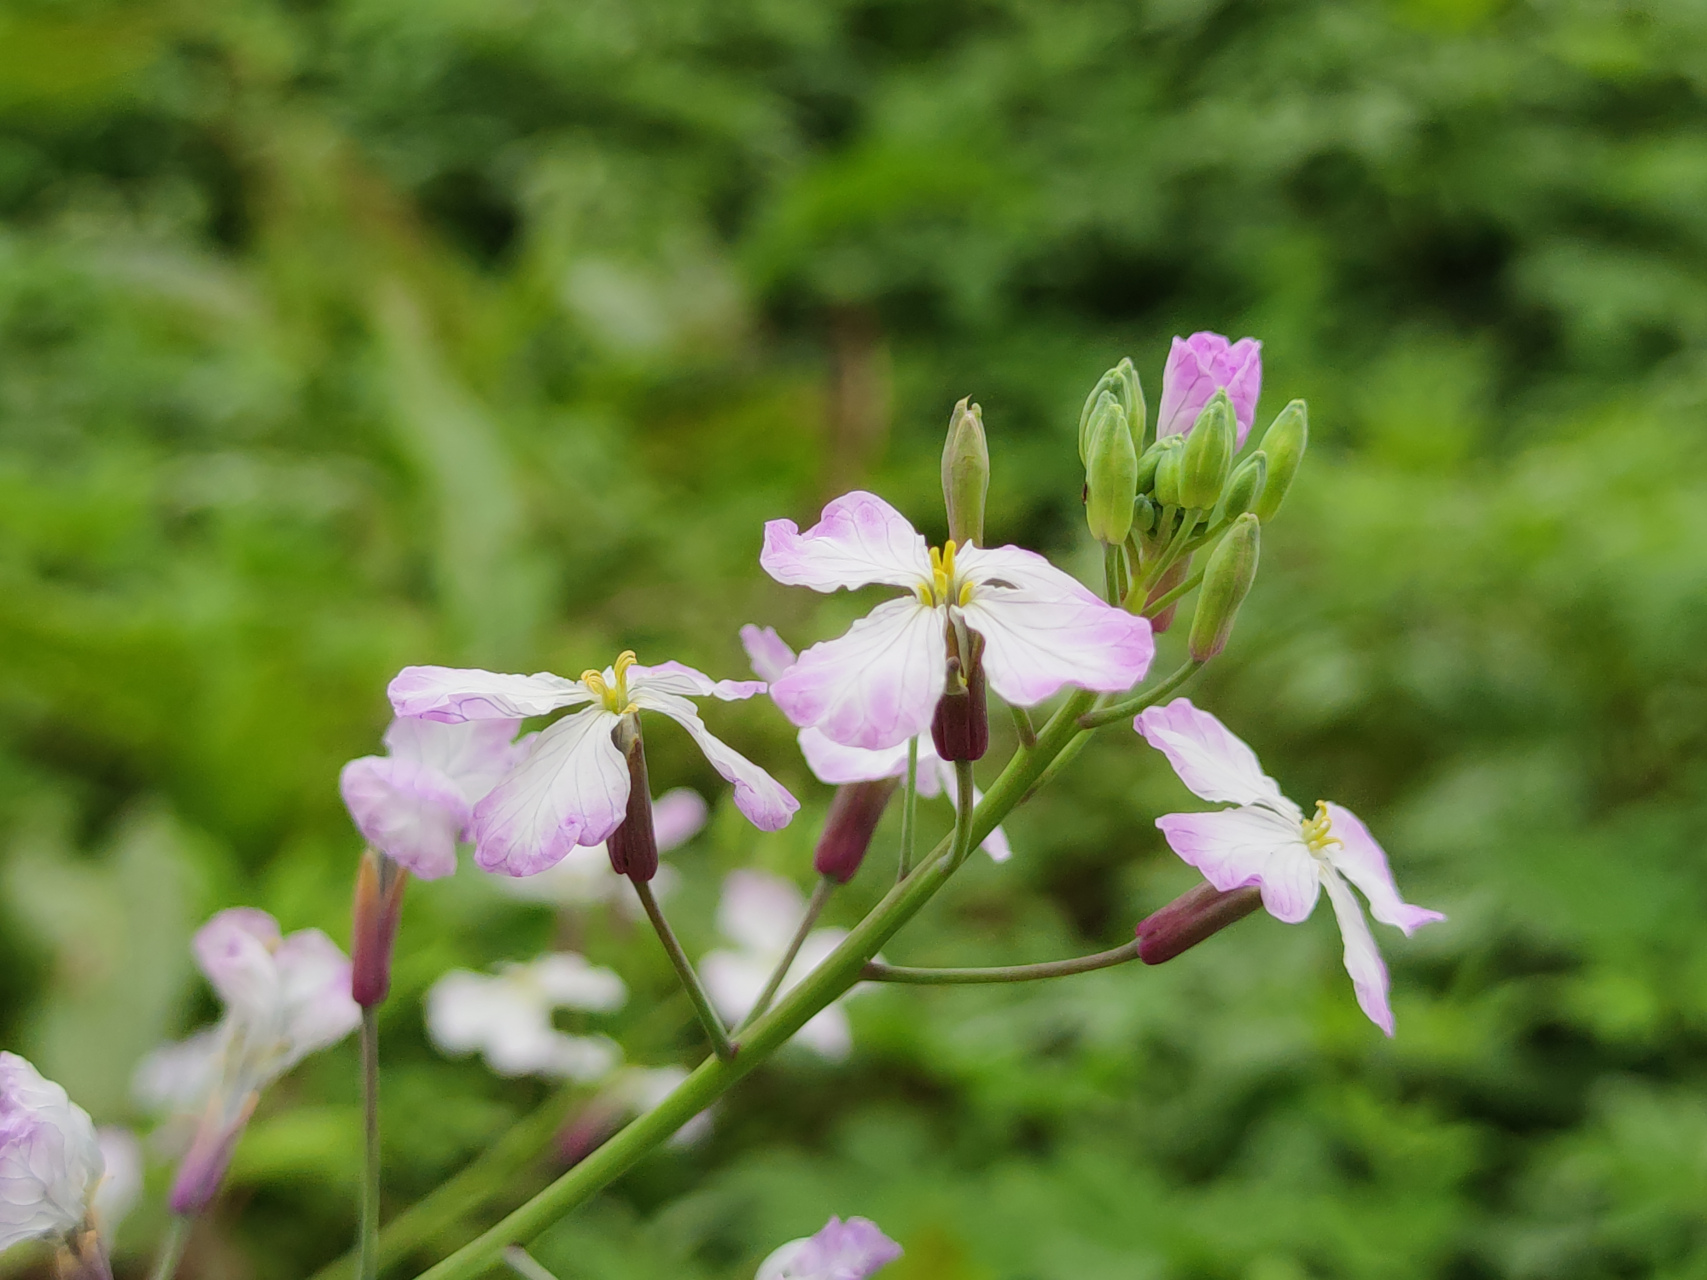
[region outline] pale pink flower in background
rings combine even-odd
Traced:
[[[477,720],[451,724],[411,717],[396,718],[383,736],[388,755],[363,757],[346,763],[340,775],[340,791],[355,824],[370,844],[421,879],[435,879],[455,872],[457,843],[471,840],[474,806],[527,755],[529,741],[514,742],[520,718]]]
[[[104,1169],[103,1156],[94,1125],[85,1111],[70,1100],[63,1087],[42,1077],[25,1058],[0,1050],[0,1253],[24,1240],[48,1237],[66,1238],[82,1230]]]
[[[1261,385],[1261,342],[1248,336],[1232,343],[1224,336],[1204,331],[1186,338],[1174,337],[1165,367],[1157,418],[1157,439],[1191,431],[1199,414],[1218,390],[1226,390],[1236,416],[1236,447],[1242,447],[1252,427]]]
[[[91,1203],[95,1223],[104,1240],[110,1241],[118,1226],[136,1204],[142,1192],[145,1166],[142,1145],[134,1133],[122,1127],[104,1126],[97,1130],[97,1139],[103,1158],[104,1174],[93,1195]]]
[[[710,733],[689,698],[710,696],[729,702],[765,692],[762,681],[717,681],[677,662],[640,667],[627,652],[612,667],[571,680],[547,672],[529,676],[427,666],[407,667],[390,683],[389,692],[396,714],[450,723],[485,719],[510,720],[547,714],[562,708],[585,708],[559,719],[534,737],[528,755],[476,805],[472,816],[478,866],[516,876],[535,874],[561,861],[576,846],[596,845],[609,837],[626,818],[631,773],[611,734],[623,717],[647,710],[665,715],[685,728],[713,768],[734,786],[735,805],[762,831],[785,827],[799,804],[775,779]]]
[[[806,900],[794,883],[757,870],[737,870],[726,877],[717,917],[719,932],[736,944],[735,948],[713,950],[702,958],[700,969],[706,987],[720,1015],[731,1024],[737,1024],[749,1013],[784,954],[805,914]],[[793,1038],[822,1057],[831,1060],[845,1059],[853,1047],[851,1026],[839,1000],[817,1013]],[[816,967],[845,939],[847,931],[837,928],[818,928],[807,935],[778,992],[786,993]],[[858,985],[848,995],[860,993]]]
[[[754,1280],[866,1280],[883,1267],[902,1256],[903,1250],[868,1219],[853,1216],[845,1221],[832,1216],[826,1226],[813,1236],[789,1242],[772,1253],[759,1267]]]
[[[874,494],[856,491],[833,500],[817,525],[802,533],[791,519],[767,522],[760,564],[777,581],[825,592],[882,584],[904,588],[909,594],[879,605],[840,637],[808,648],[771,687],[772,698],[796,726],[818,728],[832,742],[870,749],[892,748],[928,731],[946,682],[947,627],[960,623],[985,640],[982,663],[990,687],[1012,706],[1032,707],[1067,686],[1122,693],[1144,675],[1154,650],[1148,621],[1110,606],[1036,553],[1010,546],[931,549],[900,513]]]
[[[832,741],[816,726],[800,729],[797,742],[812,772],[822,782],[835,786],[892,778],[906,778],[909,750],[907,742],[883,750],[846,746]],[[746,624],[739,633],[754,670],[761,679],[774,683],[797,660],[794,652],[773,628]],[[919,737],[916,783],[918,794],[930,799],[946,793],[952,799],[957,785],[954,767],[937,754],[931,734],[927,733]],[[1013,851],[1004,830],[998,825],[980,845],[997,863],[1007,861]],[[981,793],[974,788],[974,801],[982,800]]]
[[[1345,966],[1353,981],[1359,1006],[1390,1037],[1395,1026],[1388,998],[1389,976],[1361,907],[1346,880],[1362,891],[1376,920],[1411,933],[1420,926],[1446,918],[1441,913],[1407,904],[1401,900],[1384,853],[1359,818],[1341,806],[1318,800],[1316,814],[1309,819],[1263,771],[1255,752],[1214,717],[1181,697],[1164,706],[1148,708],[1136,717],[1135,728],[1150,744],[1163,752],[1184,784],[1203,799],[1236,807],[1204,813],[1166,815],[1156,821],[1173,850],[1220,891],[1258,885],[1265,909],[1278,920],[1297,924],[1310,915],[1322,890],[1327,892],[1343,937]]]
[[[140,1098],[181,1114],[198,1109],[201,1117],[172,1192],[176,1212],[194,1212],[211,1200],[259,1093],[307,1055],[339,1042],[358,1026],[361,1011],[350,995],[350,961],[322,931],[308,928],[284,937],[272,916],[253,908],[233,908],[217,913],[197,932],[192,946],[198,964],[226,1007],[217,1025],[155,1052],[138,1067],[132,1086]]]
[[[609,905],[634,918],[643,918],[643,911],[626,878],[613,871],[604,843],[573,847],[561,862],[534,875],[520,878],[497,873],[491,878],[507,896],[564,907]],[[691,840],[704,826],[709,812],[706,802],[693,788],[676,788],[653,799],[652,810],[657,848],[663,854]],[[651,884],[654,895],[663,900],[673,889],[677,879],[672,867],[662,864]]]
[[[453,969],[435,983],[426,996],[426,1023],[430,1038],[441,1051],[454,1056],[478,1051],[492,1072],[507,1077],[530,1075],[590,1082],[608,1077],[622,1062],[621,1048],[606,1036],[572,1035],[554,1028],[552,1018],[558,1008],[594,1013],[611,1013],[625,1005],[628,993],[620,977],[609,969],[592,965],[576,952],[556,952],[527,963],[503,965],[495,976]]]

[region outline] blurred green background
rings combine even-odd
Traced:
[[[1292,796],[1354,806],[1385,841],[1406,896],[1452,917],[1408,942],[1385,928],[1399,1030],[1389,1043],[1357,1013],[1327,912],[1296,928],[1258,916],[1165,968],[1114,970],[1042,989],[883,991],[855,1001],[856,1055],[840,1067],[788,1052],[727,1100],[707,1145],[659,1155],[539,1244],[563,1280],[746,1278],[767,1250],[841,1212],[873,1216],[909,1250],[885,1280],[1707,1277],[1707,873],[1699,850],[1707,801],[1707,9],[1696,0],[588,0],[10,0],[0,12],[0,1042],[28,1054],[104,1121],[138,1123],[125,1083],[139,1055],[216,1011],[188,965],[188,932],[216,906],[247,902],[344,940],[357,841],[335,792],[339,765],[378,746],[387,677],[419,660],[575,673],[628,647],[740,676],[739,623],[773,621],[796,645],[834,632],[863,604],[774,586],[756,567],[761,522],[864,484],[941,536],[936,453],[954,400],[982,401],[994,462],[990,530],[1092,576],[1073,440],[1080,398],[1102,369],[1130,352],[1154,401],[1169,337],[1205,328],[1265,341],[1264,423],[1293,395],[1310,399],[1314,445],[1231,646],[1195,695],[1250,739]],[[1019,856],[1000,870],[981,861],[885,954],[894,962],[1013,962],[1109,946],[1194,878],[1161,846],[1152,818],[1190,802],[1156,755],[1113,728],[1010,827]],[[434,1054],[421,1032],[420,994],[443,969],[537,955],[560,926],[467,873],[412,892],[386,1028],[388,1215],[413,1202],[548,1094]],[[352,1043],[309,1061],[269,1096],[185,1276],[301,1277],[350,1240],[358,1133]],[[807,803],[792,829],[760,838],[679,734],[654,734],[654,782],[698,787],[718,808],[708,832],[680,853],[675,913],[692,949],[711,947],[720,877],[755,862],[804,883],[824,802],[772,706],[716,707],[711,725],[781,775]],[[597,917],[572,923],[589,955],[624,972],[636,996],[607,1026],[640,1062],[693,1061],[694,1031],[652,940]],[[139,1276],[160,1217],[161,1172],[123,1231],[121,1276]],[[848,924],[890,875],[881,854],[830,915]]]

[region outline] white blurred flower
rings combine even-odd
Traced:
[[[551,1017],[559,1007],[603,1014],[622,1008],[627,998],[625,986],[613,971],[592,965],[575,952],[550,953],[526,964],[505,964],[495,976],[453,969],[435,983],[426,996],[426,1021],[430,1038],[441,1051],[454,1056],[478,1051],[495,1074],[510,1077],[530,1075],[590,1082],[606,1077],[621,1064],[621,1047],[605,1036],[576,1036],[554,1028]]]
[[[833,1215],[826,1226],[813,1236],[789,1242],[771,1254],[759,1268],[754,1280],[865,1280],[902,1255],[901,1248],[868,1219],[853,1216],[844,1222]]]
[[[25,1058],[0,1050],[0,1252],[24,1240],[50,1236],[67,1237],[81,1229],[103,1170],[102,1152],[88,1114],[70,1100],[63,1087],[43,1078]]]
[[[143,1189],[144,1159],[141,1143],[129,1129],[112,1126],[104,1126],[97,1131],[97,1139],[103,1158],[105,1172],[93,1195],[92,1207],[96,1224],[103,1238],[110,1241],[120,1223],[135,1205]]]
[[[612,905],[630,917],[641,918],[644,914],[627,878],[613,871],[605,845],[575,846],[560,863],[531,876],[518,877],[489,872],[499,888],[509,896],[566,907]],[[705,800],[695,791],[686,787],[673,789],[656,798],[653,803],[655,838],[660,854],[686,843],[704,827],[709,812]],[[652,883],[653,893],[662,900],[674,888],[677,878],[673,869],[662,865]]]
[[[792,882],[755,870],[738,870],[727,876],[718,912],[719,931],[736,944],[735,948],[714,950],[703,957],[700,968],[706,987],[722,1018],[737,1025],[755,1004],[777,964],[781,961],[805,913],[805,897]],[[852,1046],[851,1027],[839,1000],[817,1013],[793,1038],[826,1059],[839,1060],[848,1056]],[[779,996],[788,991],[823,961],[847,937],[845,929],[820,927],[807,935],[779,990]]]

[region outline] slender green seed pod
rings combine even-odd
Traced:
[[[1253,583],[1258,563],[1260,544],[1260,522],[1254,514],[1248,513],[1240,516],[1209,558],[1188,641],[1188,650],[1193,661],[1204,662],[1219,654],[1229,639],[1238,610]]]
[[[980,407],[967,397],[958,402],[951,417],[942,458],[942,482],[950,536],[958,546],[983,543],[984,523],[990,466]]]
[[[1278,511],[1300,467],[1308,442],[1307,406],[1303,400],[1293,400],[1280,413],[1265,433],[1260,448],[1268,455],[1269,463],[1267,475],[1253,509],[1262,523],[1267,523]]]

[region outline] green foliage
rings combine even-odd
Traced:
[[[739,675],[738,624],[773,621],[796,644],[835,632],[860,605],[774,587],[756,569],[760,524],[856,484],[879,488],[939,537],[941,424],[963,394],[983,404],[991,449],[988,539],[1042,546],[1095,581],[1080,519],[1074,415],[1100,372],[1129,352],[1154,391],[1169,335],[1207,328],[1265,340],[1265,411],[1307,396],[1315,437],[1231,642],[1196,694],[1249,738],[1293,796],[1345,801],[1381,834],[1408,895],[1452,922],[1387,944],[1400,1034],[1388,1044],[1357,1014],[1326,919],[1289,929],[1259,916],[1158,970],[1121,969],[1038,990],[884,990],[853,1002],[859,1049],[843,1068],[787,1054],[730,1098],[709,1147],[660,1154],[538,1248],[563,1278],[747,1277],[766,1250],[837,1212],[873,1215],[909,1248],[895,1280],[1700,1276],[1707,1245],[1702,1179],[1707,785],[1707,11],[1683,0],[1030,3],[1020,0],[510,3],[22,0],[0,16],[0,1033],[108,1121],[132,1120],[122,1085],[138,1052],[211,1011],[187,964],[187,931],[213,906],[243,901],[344,938],[357,843],[335,793],[339,765],[378,748],[385,680],[406,661],[579,672],[627,647]],[[975,864],[887,957],[898,963],[1008,962],[1105,947],[1191,881],[1151,825],[1188,799],[1149,751],[1116,726],[1012,823],[1013,864]],[[386,1034],[389,1215],[435,1186],[546,1096],[426,1045],[419,998],[444,969],[530,956],[552,942],[552,920],[465,873],[410,892]],[[299,1276],[342,1249],[353,1228],[354,1052],[349,1044],[306,1064],[269,1097],[190,1264],[197,1275]],[[675,913],[691,951],[710,947],[719,877],[751,863],[806,879],[819,789],[768,705],[718,707],[713,723],[809,802],[792,829],[760,838],[727,809],[682,853]],[[578,943],[631,982],[631,1008],[605,1025],[639,1062],[691,1061],[694,1033],[661,954],[617,919],[591,918]],[[675,733],[651,742],[657,784],[726,790]],[[887,874],[877,855],[830,917],[849,921]],[[160,1219],[156,1203],[120,1237],[131,1275]],[[494,1197],[512,1203],[544,1174],[530,1166]]]

